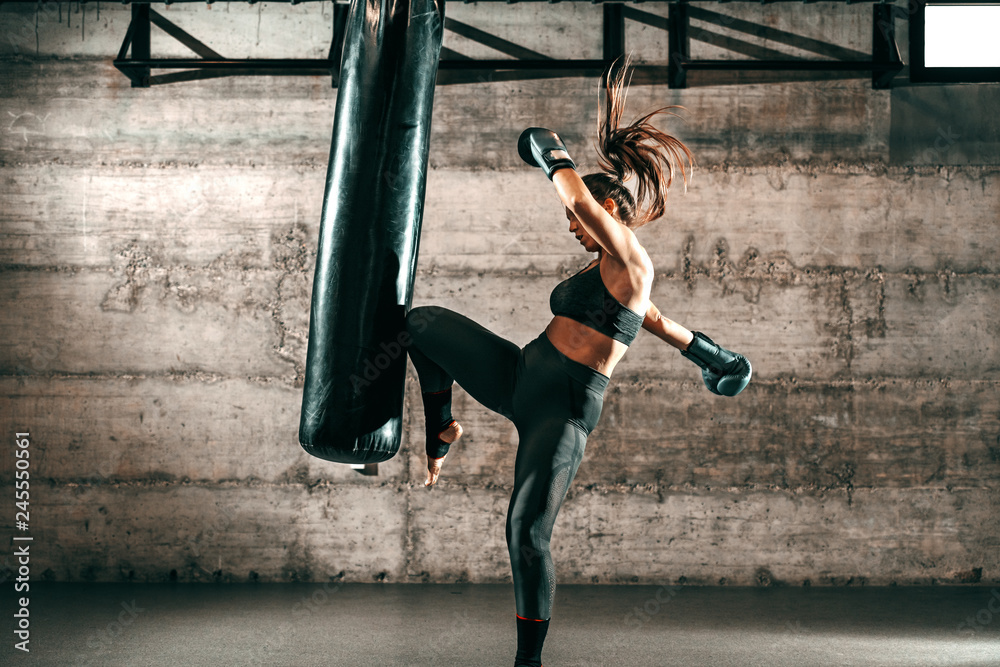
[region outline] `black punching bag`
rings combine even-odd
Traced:
[[[344,463],[376,463],[394,457],[400,446],[406,361],[404,318],[411,305],[423,208],[433,98],[443,31],[444,0],[352,0],[348,15],[314,279],[299,441],[307,452],[322,459]]]

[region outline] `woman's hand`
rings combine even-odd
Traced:
[[[532,127],[523,131],[518,140],[518,152],[523,161],[532,166],[542,168],[549,179],[553,180],[553,175],[557,170],[567,168],[575,170],[576,165],[568,153],[565,145],[558,135],[550,129]]]
[[[447,454],[446,457],[436,458],[427,457],[427,478],[425,482],[425,487],[433,486],[437,481],[440,474],[443,461],[447,458]]]

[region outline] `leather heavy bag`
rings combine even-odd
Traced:
[[[394,457],[400,446],[406,361],[404,318],[411,305],[422,217],[433,98],[443,31],[444,0],[352,0],[348,15],[314,279],[299,440],[305,451],[322,459],[345,463],[376,463]]]

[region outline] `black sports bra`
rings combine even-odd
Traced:
[[[595,269],[589,266],[555,287],[550,296],[550,308],[554,316],[565,316],[583,324],[627,345],[633,341],[641,327],[644,317],[623,305],[609,292],[600,275],[600,262]]]

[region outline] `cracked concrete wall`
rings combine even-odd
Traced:
[[[316,242],[336,93],[322,77],[230,78],[136,90],[109,64],[127,25],[127,7],[42,8],[36,41],[34,8],[1,6],[0,301],[0,422],[5,439],[0,496],[12,496],[13,431],[32,432],[32,523],[37,577],[59,580],[509,582],[504,528],[517,440],[513,426],[457,390],[454,411],[467,430],[434,490],[422,488],[422,417],[413,368],[409,370],[402,451],[371,477],[304,455],[296,441]],[[641,333],[612,378],[600,423],[554,528],[553,546],[559,582],[766,585],[1000,582],[1000,352],[998,348],[1000,165],[995,86],[908,87],[904,72],[893,91],[873,91],[863,76],[703,73],[687,90],[670,90],[641,70],[628,98],[633,112],[674,103],[686,106],[685,120],[665,124],[694,150],[699,164],[688,191],[672,190],[667,216],[638,232],[657,269],[652,298],[665,314],[749,356],[755,379],[738,399],[715,398],[702,387],[698,369],[651,335]],[[425,218],[414,303],[453,307],[522,346],[545,328],[551,287],[588,262],[569,233],[550,183],[516,158],[515,137],[530,124],[557,127],[584,169],[593,169],[597,81],[591,77],[517,80],[503,74],[467,76],[442,75],[436,98]],[[702,5],[692,17],[698,58],[742,57],[779,49],[796,56],[863,57],[870,35],[868,6]],[[155,8],[230,57],[323,57],[331,19],[328,2],[295,6],[159,6]],[[472,57],[496,57],[497,50],[470,39],[468,25],[553,57],[599,57],[599,6],[450,5],[446,47]],[[647,3],[629,8],[628,39],[639,63],[663,64],[665,6]],[[154,55],[188,55],[159,35]]]

